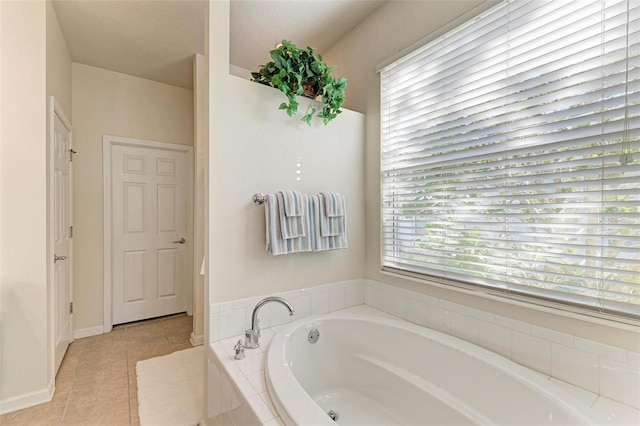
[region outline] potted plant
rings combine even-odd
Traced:
[[[285,110],[289,116],[293,116],[297,111],[299,103],[295,96],[304,96],[312,99],[309,104],[305,113],[301,120],[310,125],[316,109],[313,105],[313,99],[319,99],[323,106],[316,116],[322,119],[325,125],[342,113],[340,109],[345,100],[345,88],[347,84],[347,78],[334,78],[331,73],[335,66],[330,67],[323,62],[321,55],[315,53],[312,47],[302,50],[296,47],[291,41],[283,40],[281,44],[274,50],[270,52],[272,61],[260,67],[259,72],[252,72],[252,81],[277,88],[285,94],[289,102],[280,103],[279,109]]]

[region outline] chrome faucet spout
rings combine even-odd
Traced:
[[[261,300],[255,307],[252,314],[252,322],[251,326],[252,330],[256,330],[257,323],[258,313],[261,307],[270,302],[276,302],[281,304],[285,306],[288,310],[291,317],[295,314],[295,311],[290,303],[284,299],[280,297],[268,297]]]
[[[245,331],[245,349],[254,349],[259,347],[259,343],[260,331],[258,325],[258,314],[261,307],[270,302],[276,302],[285,306],[288,309],[290,317],[294,315],[295,311],[292,305],[284,299],[280,297],[268,297],[259,301],[253,309],[252,316],[251,328]]]

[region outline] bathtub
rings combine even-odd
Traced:
[[[449,425],[470,424],[493,425],[562,425],[597,424],[588,407],[545,378],[503,357],[460,339],[426,328],[402,321],[380,317],[351,314],[341,314],[307,318],[291,323],[276,334],[267,352],[266,377],[268,392],[281,418],[287,426],[338,425]],[[312,330],[317,330],[318,338],[314,343],[310,343]]]

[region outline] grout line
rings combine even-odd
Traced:
[[[68,411],[72,393],[76,383],[77,374],[79,365],[83,355],[85,351],[85,346],[83,342],[81,349],[79,351],[78,358],[73,369],[73,373],[71,382],[71,386],[69,390],[62,415],[60,421],[60,425],[63,425],[66,416]],[[64,363],[64,356],[62,361]],[[55,398],[55,392],[54,395]]]
[[[131,400],[131,381],[129,363],[129,342],[126,333],[126,327],[125,330],[125,345],[126,359],[127,381],[128,401],[129,425],[132,426]]]
[[[66,414],[69,407],[69,403],[71,396],[71,392],[70,390],[67,396],[67,400],[65,404],[65,407],[63,411],[62,416],[60,420],[60,425],[63,425]],[[72,387],[73,389],[73,385],[72,383]]]

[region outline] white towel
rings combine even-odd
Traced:
[[[295,196],[295,200],[291,200],[288,195],[281,191],[276,194],[278,203],[278,209],[280,217],[281,231],[281,235],[283,239],[288,239],[306,237],[306,232],[305,219],[303,203],[309,203],[306,197],[299,193]],[[296,214],[287,214],[286,209],[288,203],[290,207],[290,210]]]
[[[266,236],[266,250],[275,256],[278,255],[303,252],[313,251],[312,238],[308,236],[304,237],[286,239],[282,238],[282,234],[280,218],[280,209],[277,194],[269,194],[266,199],[265,208]],[[309,216],[309,197],[303,194],[303,216],[306,228],[310,230]]]
[[[345,227],[346,219],[345,215],[346,207],[346,198],[336,193],[323,193],[325,192],[319,194],[318,200],[319,204],[319,217],[320,233],[322,237],[341,236],[345,234],[346,225]]]
[[[343,235],[327,236],[322,236],[321,231],[321,217],[326,217],[324,209],[324,203],[321,202],[322,196],[318,194],[310,196],[310,209],[309,209],[311,218],[309,222],[310,224],[309,233],[314,251],[323,251],[347,248],[347,227],[346,214],[343,218]]]

